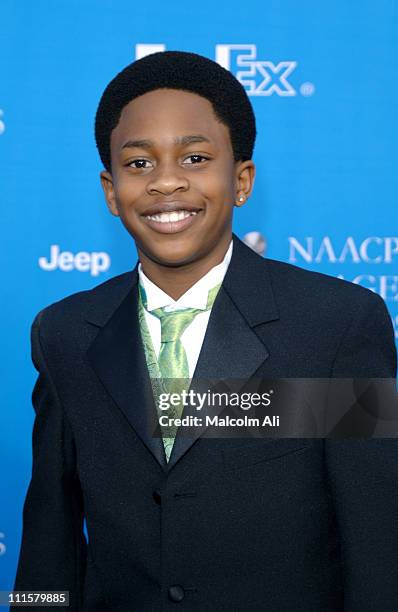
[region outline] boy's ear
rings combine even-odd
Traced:
[[[242,206],[247,201],[250,196],[253,189],[254,184],[255,172],[255,163],[251,160],[247,160],[243,162],[238,162],[236,169],[236,189],[235,206]]]
[[[115,216],[120,216],[116,201],[116,199],[113,184],[113,179],[111,173],[108,171],[100,171],[100,178],[106,201],[109,209],[111,213]]]

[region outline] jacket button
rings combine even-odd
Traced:
[[[180,586],[178,585],[174,585],[169,587],[168,592],[169,597],[171,601],[175,602],[179,602],[183,600],[185,595],[184,589]]]
[[[161,496],[159,490],[155,490],[154,492],[153,490],[153,498],[156,504],[160,505],[161,503]]]

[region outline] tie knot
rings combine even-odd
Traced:
[[[208,293],[208,297],[206,307],[204,310],[196,308],[189,308],[173,311],[166,311],[164,307],[152,310],[149,312],[161,320],[161,343],[173,342],[179,339],[185,330],[198,313],[204,312],[212,307],[221,284],[221,283],[211,289]],[[140,283],[139,287],[141,300],[145,309],[147,309],[147,302],[146,293],[144,288]]]

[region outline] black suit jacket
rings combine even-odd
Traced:
[[[155,415],[137,316],[137,267],[90,290],[75,294],[40,311],[32,325],[32,358],[39,375],[32,395],[36,415],[33,434],[33,471],[23,510],[23,534],[15,590],[70,590],[71,611],[108,612],[185,610],[189,611],[348,612],[396,612],[398,608],[398,441],[390,439],[331,440],[327,439],[176,439],[169,465],[165,463],[161,440],[151,436]],[[195,378],[302,377],[396,377],[396,355],[391,322],[382,298],[351,283],[258,256],[235,236],[232,259],[212,311],[195,373]],[[88,542],[82,529],[85,516]]]

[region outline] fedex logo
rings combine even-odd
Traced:
[[[296,68],[298,62],[292,61],[282,61],[276,64],[270,61],[260,60],[256,59],[257,53],[256,45],[252,44],[217,44],[216,47],[215,59],[220,65],[234,73],[236,77],[246,88],[248,95],[265,96],[269,96],[275,93],[280,96],[296,96],[296,91],[288,81],[288,77]],[[235,64],[237,68],[235,71],[233,63]]]
[[[215,44],[215,61],[228,70],[232,72],[245,88],[249,96],[270,96],[274,94],[283,97],[289,97],[296,96],[298,92],[289,80],[290,77],[298,65],[297,61],[282,61],[275,63],[268,60],[257,59],[257,46],[253,44]],[[156,44],[136,44],[136,60],[152,53],[166,50],[166,46],[162,43]],[[302,96],[312,96],[315,90],[313,83],[303,82],[298,89]]]

